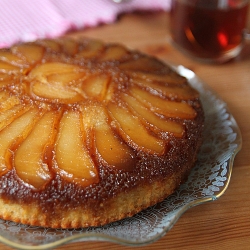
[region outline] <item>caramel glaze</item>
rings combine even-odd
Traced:
[[[102,161],[97,152],[91,152],[90,155],[97,168],[99,176],[99,182],[84,187],[78,184],[63,179],[52,170],[52,179],[42,189],[38,190],[32,188],[22,181],[17,175],[14,168],[0,176],[0,197],[7,202],[16,202],[20,204],[38,203],[43,212],[48,212],[53,213],[55,207],[61,207],[65,209],[70,209],[80,206],[87,206],[93,209],[98,209],[101,203],[115,196],[120,193],[128,191],[139,186],[168,178],[171,174],[180,170],[189,163],[195,161],[197,151],[201,142],[197,142],[197,138],[202,138],[202,126],[204,119],[203,111],[199,100],[196,96],[191,100],[185,101],[198,113],[194,119],[189,119],[169,118],[183,125],[185,130],[184,135],[180,138],[175,137],[171,133],[167,135],[165,154],[161,155],[155,154],[150,154],[139,149],[133,149],[134,159],[134,167],[129,171],[118,169],[108,165]],[[40,108],[38,109],[57,110],[76,110],[85,103],[92,102],[101,102],[98,100],[83,100],[77,103],[61,103],[57,100],[51,100],[44,98],[35,97],[30,94],[29,78],[29,74],[36,65],[46,62],[57,62],[57,61],[80,66],[86,71],[88,75],[104,73],[110,75],[114,81],[110,83],[109,88],[113,88],[113,93],[112,100],[117,100],[116,92],[126,92],[129,84],[134,75],[134,71],[147,72],[152,72],[157,75],[168,75],[181,84],[187,85],[186,80],[178,75],[168,67],[156,59],[147,57],[137,52],[126,51],[128,52],[118,60],[112,60],[102,61],[94,59],[87,59],[67,55],[67,53],[59,53],[48,48],[42,59],[30,65],[26,65],[18,72],[14,76],[11,83],[1,87],[2,90],[18,97],[23,105],[31,104]],[[138,59],[147,60],[147,64],[141,63],[133,66],[132,70],[124,63],[121,68],[121,63],[133,61]],[[101,100],[104,107],[110,100]],[[85,41],[77,47],[84,47],[87,42]],[[51,162],[49,168],[53,167],[53,162]],[[171,98],[178,101],[178,97]],[[54,153],[52,149],[51,159]]]

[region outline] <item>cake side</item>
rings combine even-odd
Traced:
[[[101,202],[88,202],[71,208],[67,205],[67,209],[60,201],[58,204],[54,204],[53,209],[49,209],[47,210],[41,209],[41,204],[37,201],[27,202],[19,201],[21,202],[0,199],[0,213],[2,219],[9,220],[19,223],[33,225],[38,225],[43,227],[58,228],[76,228],[94,226],[101,226],[128,217],[130,217],[152,205],[162,201],[168,196],[172,194],[189,173],[190,169],[187,169],[177,172],[164,180],[154,182],[150,185],[141,185],[132,189],[128,192],[121,192],[111,198],[104,200]]]

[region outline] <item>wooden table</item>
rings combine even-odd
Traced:
[[[250,153],[249,155],[250,144],[250,49],[246,47],[245,51],[236,61],[221,65],[211,65],[198,63],[184,56],[170,44],[168,25],[168,13],[160,13],[142,13],[122,15],[114,24],[101,26],[96,28],[91,28],[72,34],[75,36],[82,35],[101,39],[107,42],[120,42],[134,49],[138,49],[144,52],[154,55],[167,62],[175,64],[181,64],[192,70],[205,82],[227,103],[241,130],[243,139],[243,147],[236,157],[230,184],[226,192],[221,198],[216,201],[198,206],[188,210],[165,236],[153,244],[137,248],[145,250],[154,249],[161,250],[200,250],[198,249],[207,250],[215,249],[224,250],[245,250],[250,249]],[[64,250],[68,249],[75,250],[84,249],[101,250],[124,249],[124,250],[135,249],[132,247],[127,247],[105,242],[78,242],[56,248],[59,250]],[[0,244],[0,249],[5,250],[10,250],[10,247]]]

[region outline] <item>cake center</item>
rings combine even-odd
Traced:
[[[38,65],[31,70],[28,75],[28,79],[30,84],[29,90],[32,97],[39,100],[46,100],[50,102],[64,103],[68,104],[77,103],[83,101],[87,99],[92,99],[103,100],[110,81],[110,77],[106,74],[90,74],[88,69],[77,65],[64,63],[60,62],[46,62]]]

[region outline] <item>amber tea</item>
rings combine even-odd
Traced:
[[[243,33],[247,23],[248,1],[222,0],[173,0],[172,7],[170,14],[170,23],[172,38],[177,45],[187,52],[191,52],[196,57],[207,60],[211,59],[220,60],[220,58],[233,57],[237,54],[241,48],[243,37]]]

